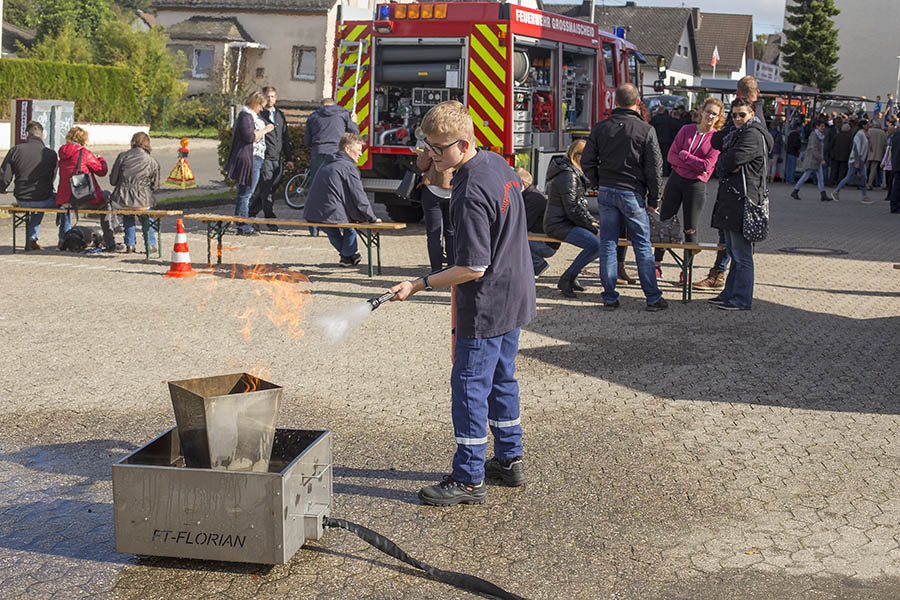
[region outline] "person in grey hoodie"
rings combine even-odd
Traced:
[[[160,165],[151,155],[151,139],[145,132],[136,132],[132,138],[130,150],[119,154],[110,172],[110,184],[115,186],[110,196],[111,206],[115,209],[152,209],[156,203],[152,193],[160,188]],[[136,222],[135,215],[124,215],[123,220],[125,249],[126,253],[136,253]],[[156,250],[156,238],[151,219],[141,215],[142,229],[146,245],[151,253]]]
[[[869,144],[867,134],[869,123],[864,119],[859,122],[859,127],[853,139],[853,144],[850,155],[848,172],[844,179],[836,186],[832,194],[832,199],[838,201],[840,198],[839,192],[844,186],[858,178],[862,179],[862,197],[861,202],[865,204],[869,204],[873,202],[868,198],[865,183],[865,172],[869,150]]]

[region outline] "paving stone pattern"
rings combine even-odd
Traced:
[[[298,231],[226,240],[225,266],[184,281],[162,278],[168,262],[127,255],[74,255],[50,251],[10,254],[10,219],[0,219],[0,337],[6,340],[0,394],[0,598],[189,598],[436,599],[476,597],[434,581],[338,529],[302,549],[286,565],[266,566],[123,555],[115,553],[110,466],[175,423],[164,381],[252,370],[285,387],[280,426],[330,429],[334,434],[334,514],[382,532],[415,557],[443,569],[473,573],[530,599],[897,598],[900,594],[900,414],[897,352],[900,310],[900,220],[883,201],[861,206],[858,191],[846,191],[840,203],[819,203],[811,186],[800,203],[788,198],[789,187],[774,185],[771,238],[757,246],[755,309],[735,314],[714,309],[699,292],[691,304],[680,304],[674,265],[664,264],[669,311],[645,313],[639,287],[625,287],[619,311],[602,312],[595,266],[581,278],[589,290],[574,301],[560,297],[554,283],[577,252],[565,246],[538,282],[538,316],[522,333],[518,364],[529,483],[520,490],[491,486],[486,505],[440,509],[420,506],[415,492],[447,472],[454,446],[449,420],[449,295],[440,290],[381,307],[340,344],[329,343],[317,325],[320,316],[378,295],[394,282],[426,272],[424,227],[383,235],[384,274],[370,279],[362,267],[341,270],[326,239]],[[232,263],[258,263],[308,274],[303,336],[296,339],[265,315],[273,306],[259,282],[231,277]],[[845,256],[821,257],[779,253],[787,245],[846,249]],[[187,222],[195,269],[204,259],[205,239],[198,223]],[[698,255],[698,279],[712,263],[712,253]],[[167,222],[162,237],[168,259],[174,222]],[[53,227],[43,226],[41,240],[50,246]],[[713,242],[715,233],[704,226],[700,237]]]

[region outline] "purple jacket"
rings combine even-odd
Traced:
[[[245,111],[241,111],[236,120],[233,132],[232,143],[225,167],[225,173],[228,178],[234,181],[239,185],[248,185],[252,182],[253,160],[253,146],[255,139],[255,130],[253,117]]]
[[[714,171],[719,154],[719,150],[712,149],[711,142],[713,131],[702,134],[698,133],[697,125],[692,123],[681,128],[678,133],[668,152],[667,159],[676,173],[684,178],[707,182]]]

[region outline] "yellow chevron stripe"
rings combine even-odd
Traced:
[[[472,35],[470,38],[470,43],[471,47],[482,60],[497,76],[499,80],[505,82],[506,78],[504,69],[493,57],[486,48],[484,48],[479,40]],[[469,64],[472,64],[471,59]]]
[[[358,167],[362,167],[368,160],[368,157],[369,153],[368,149],[364,149],[357,164]]]
[[[503,91],[498,88],[490,78],[482,71],[481,67],[474,62],[469,63],[470,72],[483,86],[497,102],[501,106],[505,106],[505,97]]]
[[[490,120],[502,130],[503,128],[503,116],[497,112],[487,99],[474,86],[470,85],[469,92],[469,98],[475,101],[475,103]]]
[[[477,24],[476,28],[483,36],[493,48],[495,48],[502,58],[506,58],[506,48],[500,42],[497,35],[490,26],[483,24]],[[501,25],[497,27],[497,31],[505,31],[507,26]]]
[[[487,145],[492,146],[502,146],[501,140],[496,135],[489,127],[484,125],[484,119],[478,112],[478,107],[474,105],[469,105],[469,111],[472,117],[476,129],[481,135],[481,139],[487,142]]]

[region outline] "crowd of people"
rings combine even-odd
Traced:
[[[44,145],[44,128],[37,120],[26,124],[26,140],[10,149],[0,167],[0,192],[5,192],[14,181],[13,194],[19,206],[27,208],[44,208],[65,207],[103,209],[148,209],[154,206],[153,191],[158,189],[160,181],[160,165],[151,155],[151,142],[147,133],[139,132],[132,137],[130,149],[118,155],[111,170],[103,157],[96,155],[87,148],[89,132],[76,125],[67,132],[65,144],[56,152]],[[102,235],[102,250],[109,252],[135,252],[136,220],[133,215],[125,215],[120,226],[115,214],[102,214],[100,220]],[[28,215],[26,230],[26,243],[29,250],[42,249],[37,236],[45,213],[35,212]],[[68,212],[60,212],[58,216],[58,250],[66,249],[66,237],[73,228]],[[142,221],[145,243],[155,252],[155,235],[150,218]],[[79,192],[77,198],[72,189],[73,176],[76,182],[83,175],[87,176],[86,194]],[[103,190],[96,178],[108,174],[112,190]],[[124,234],[124,244],[117,241],[115,236],[119,230]]]

